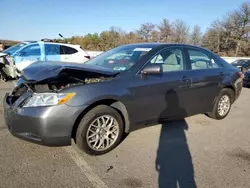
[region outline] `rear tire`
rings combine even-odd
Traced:
[[[122,138],[124,131],[124,124],[121,115],[113,108],[109,106],[104,105],[100,105],[95,107],[88,112],[82,119],[77,129],[76,136],[76,145],[82,150],[86,153],[92,155],[101,155],[106,153],[114,149],[120,142]]]
[[[228,88],[223,88],[221,92],[217,98],[213,107],[213,108],[212,112],[206,113],[207,116],[214,119],[219,120],[224,119],[228,114],[230,112],[231,106],[234,101],[234,92],[233,90]]]

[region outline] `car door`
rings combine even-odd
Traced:
[[[36,61],[39,61],[41,58],[41,49],[39,45],[40,44],[33,44],[29,45],[18,52],[16,54],[14,57],[15,62],[16,66],[19,71],[23,70],[25,68]]]
[[[181,48],[171,47],[163,50],[151,59],[146,66],[155,63],[161,64],[163,70],[162,74],[152,75],[144,75],[139,73],[135,76],[133,85],[130,88],[133,94],[134,98],[133,104],[134,108],[131,114],[136,114],[136,117],[133,117],[137,123],[143,122],[149,120],[158,120],[186,116],[188,104],[186,98],[189,92],[191,82],[189,78],[185,75],[186,70],[185,59],[183,52]]]
[[[45,43],[45,60],[48,61],[61,61],[60,52],[60,46],[59,44],[55,44]]]
[[[191,78],[191,90],[189,98],[192,105],[189,106],[189,110],[190,114],[194,114],[208,112],[212,110],[213,104],[215,98],[219,93],[222,82],[225,75],[224,69],[220,63],[216,61],[216,59],[213,54],[206,51],[202,49],[193,47],[186,47],[185,50],[188,62],[187,76]]]

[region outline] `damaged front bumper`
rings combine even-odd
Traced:
[[[6,94],[3,102],[4,106],[4,118],[9,130],[13,135],[26,140],[49,146],[61,146],[70,145],[71,143],[72,130],[79,116],[88,106],[88,105],[83,102],[79,105],[75,99],[75,105],[70,105],[70,103],[44,103],[45,99],[34,99],[36,96],[44,94],[65,94],[64,92],[69,91],[71,87],[77,88],[77,86],[108,81],[113,78],[114,72],[107,72],[99,70],[99,72],[95,69],[65,66],[60,64],[54,65],[55,64],[36,63],[25,69],[24,68],[24,73],[20,79],[16,82],[16,86],[11,94]],[[31,97],[35,100],[32,102],[42,101],[33,106],[27,104]],[[71,89],[70,94],[74,93],[78,90]],[[81,95],[79,96],[83,97],[85,96]]]
[[[12,104],[12,96],[7,93],[4,98],[3,105],[4,103],[4,118],[10,132],[15,136],[22,139],[39,144],[49,146],[66,146],[71,144],[71,139],[73,127],[78,117],[82,111],[85,107],[84,106],[72,107],[65,104],[61,105],[45,107],[32,107],[22,108],[21,105],[25,99],[26,99],[33,94],[29,92],[28,91]]]

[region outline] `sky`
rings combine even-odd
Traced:
[[[43,38],[59,38],[58,34],[60,33],[65,37],[78,36],[82,36],[88,33],[99,33],[102,31],[107,30],[112,26],[119,27],[126,31],[133,31],[139,28],[142,23],[151,22],[157,24],[161,22],[163,18],[167,18],[171,22],[177,19],[185,21],[191,27],[198,23],[204,33],[212,22],[219,18],[221,18],[229,12],[238,8],[240,4],[248,0],[0,0],[0,39],[19,40],[39,40]]]

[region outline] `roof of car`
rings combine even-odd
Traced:
[[[68,46],[72,46],[76,47],[79,46],[80,48],[80,45],[76,44],[66,43],[60,42],[56,42],[42,41],[23,41],[20,43],[28,44],[39,43],[40,42],[48,44],[55,44]]]
[[[244,62],[248,62],[249,64],[250,60],[250,59],[237,59],[235,60],[231,63]]]
[[[135,43],[123,45],[124,46],[128,46],[135,45],[136,47],[145,48],[152,48],[163,47],[161,48],[166,47],[170,47],[172,46],[179,47],[177,46],[184,47],[182,46],[187,47],[194,47],[199,48],[204,50],[209,51],[209,50],[200,46],[196,45],[187,44],[183,43],[166,43],[156,42],[150,43],[144,42],[146,43]]]
[[[126,46],[133,45],[137,46],[146,47],[151,47],[166,46],[185,46],[202,48],[201,46],[193,45],[182,43],[166,43],[156,42],[150,43],[144,42],[146,43],[135,43],[123,45]]]
[[[26,44],[33,43],[37,41],[23,41],[21,43]]]
[[[68,45],[68,46],[78,46],[77,44],[71,44],[71,43],[63,43],[63,42],[47,42],[47,41],[42,41],[43,43],[46,43],[46,44],[60,44],[60,45]],[[40,41],[37,41],[40,42]],[[79,46],[80,46],[80,45]]]
[[[249,61],[250,59],[237,59],[237,61],[241,60],[245,61]]]

